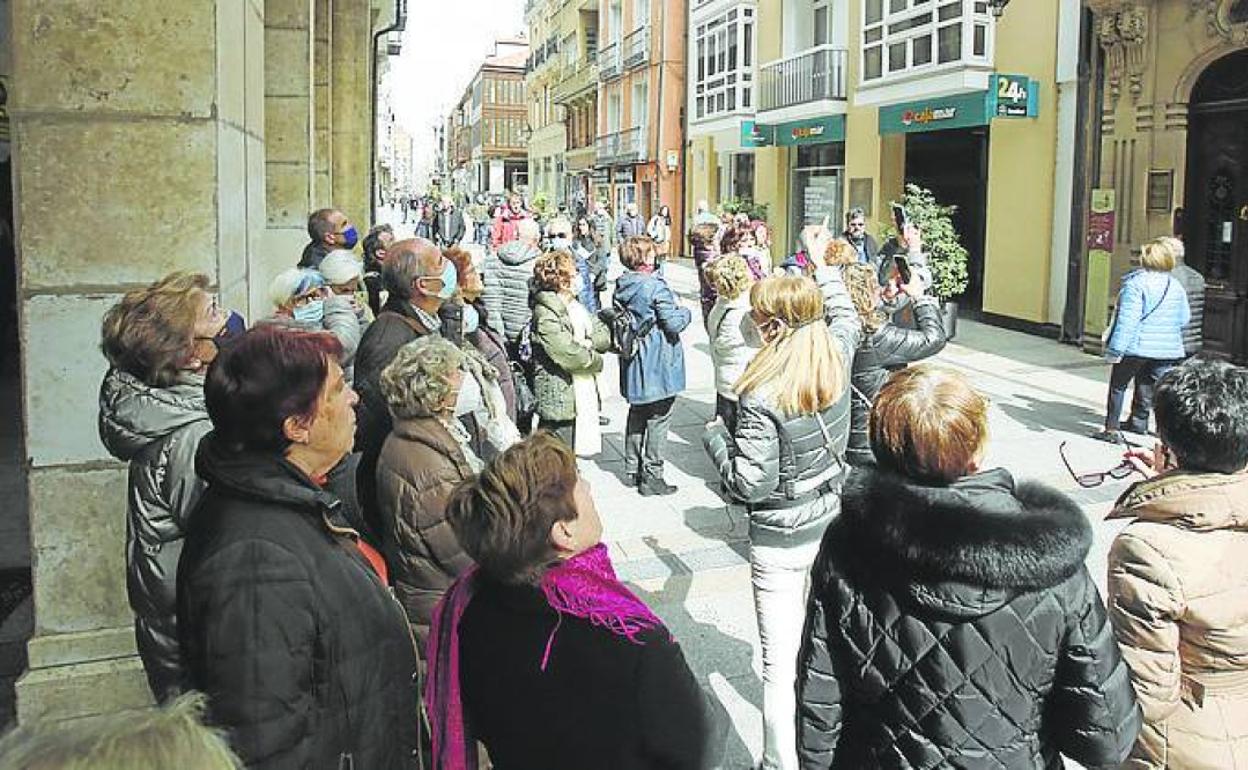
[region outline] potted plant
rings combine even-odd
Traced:
[[[933,276],[932,293],[941,303],[946,335],[950,340],[955,336],[958,307],[956,300],[967,288],[969,281],[967,266],[968,254],[952,224],[952,215],[956,210],[956,206],[940,204],[931,191],[912,183],[907,183],[901,204],[905,207],[909,219],[917,225],[921,232],[924,251],[928,254],[928,264]],[[898,232],[891,221],[884,231],[885,238],[895,237]]]
[[[752,220],[768,221],[769,207],[767,203],[757,203],[748,197],[740,198],[733,197],[725,200],[720,206],[722,212],[734,215],[740,213],[744,213]]]

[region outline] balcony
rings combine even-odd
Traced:
[[[640,27],[629,34],[624,40],[624,59],[623,64],[624,68],[629,70],[647,63],[649,59],[649,27]]]
[[[599,50],[598,54],[599,76],[603,81],[613,79],[622,75],[620,46],[618,41],[613,42]]]
[[[759,72],[759,111],[763,112],[823,101],[846,101],[846,91],[847,51],[825,45],[803,51],[782,59],[763,65]]]
[[[647,155],[645,141],[645,133],[642,127],[635,127],[629,129],[598,137],[597,142],[597,159],[599,165],[620,165],[647,161]]]
[[[565,77],[553,88],[552,99],[557,104],[566,104],[596,88],[599,75],[599,71],[596,60],[578,61],[576,70]]]

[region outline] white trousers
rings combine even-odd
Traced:
[[[809,571],[818,553],[820,542],[816,540],[796,546],[769,546],[751,545],[750,558],[753,593],[762,654],[764,745],[762,768],[766,770],[796,770],[798,766],[796,747],[796,699],[795,690],[798,653],[804,624]]]

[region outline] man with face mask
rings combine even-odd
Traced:
[[[460,212],[456,209],[450,196],[442,196],[433,227],[433,240],[443,249],[459,244],[466,232],[465,226]]]
[[[314,269],[318,269],[323,258],[331,251],[337,249],[354,249],[359,239],[358,231],[342,211],[330,207],[311,212],[307,224],[307,230],[310,240],[303,250],[302,256],[297,266]]]
[[[566,218],[556,217],[547,224],[548,246],[549,250],[563,250],[569,252],[573,257],[577,268],[578,276],[575,293],[577,298],[590,313],[596,315],[599,309],[596,295],[593,289],[590,260],[593,255],[574,241],[572,237],[572,225]]]
[[[389,365],[401,347],[419,338],[432,334],[440,336],[441,321],[438,310],[457,292],[457,272],[455,267],[431,241],[417,238],[394,242],[387,251],[387,258],[382,269],[382,281],[390,296],[381,311],[363,335],[355,359],[355,388],[359,395],[355,448],[362,453],[357,479],[359,499],[369,526],[380,533],[381,519],[376,505],[375,466],[382,446],[392,427],[392,420],[380,387],[381,372]]]

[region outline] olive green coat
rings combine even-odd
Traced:
[[[571,375],[578,373],[598,374],[603,368],[602,354],[610,348],[610,334],[608,328],[598,319],[592,316],[592,351],[576,341],[570,316],[564,299],[554,292],[542,291],[537,294],[534,304],[532,330],[534,357],[534,391],[537,413],[543,421],[570,421],[577,415]]]

